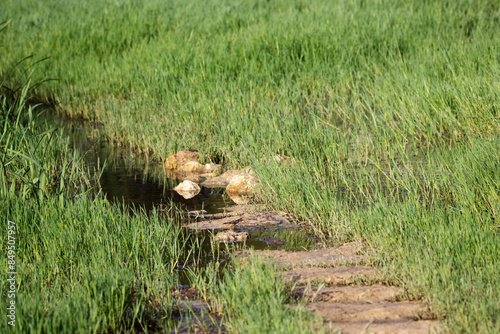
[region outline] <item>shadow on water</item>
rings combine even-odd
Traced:
[[[43,120],[55,124],[66,132],[73,147],[83,153],[86,166],[91,173],[101,173],[97,186],[110,202],[124,202],[130,208],[143,208],[147,213],[153,210],[164,211],[169,211],[173,208],[180,208],[183,213],[203,210],[208,214],[222,213],[226,207],[235,205],[223,188],[203,188],[199,194],[191,199],[186,200],[172,189],[183,180],[168,179],[164,171],[162,162],[151,158],[146,154],[139,154],[128,148],[114,146],[105,139],[103,124],[82,120],[66,119],[52,114],[42,116]],[[220,276],[221,272],[230,261],[229,251],[235,247],[242,248],[267,249],[303,250],[315,248],[318,240],[306,229],[288,229],[273,228],[248,231],[251,237],[245,244],[231,245],[213,245],[211,236],[219,231],[208,232],[204,231],[189,231],[191,244],[195,250],[194,256],[190,256],[180,262],[180,285],[189,285],[189,273],[198,272],[203,272],[202,268],[213,266],[216,261]],[[185,224],[184,219],[179,219],[179,224]]]

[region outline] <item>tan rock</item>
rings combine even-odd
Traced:
[[[196,230],[227,229],[254,229],[273,226],[281,228],[285,228],[300,227],[300,225],[295,224],[292,217],[288,214],[284,213],[268,212],[255,212],[255,209],[250,205],[246,205],[244,208],[240,207],[242,211],[214,214],[205,215],[206,220],[190,224],[185,227]]]
[[[215,173],[203,173],[205,174],[201,174],[200,176],[206,178],[206,179],[213,178],[217,177],[219,175]]]
[[[233,177],[227,186],[226,191],[230,198],[237,204],[245,204],[250,202],[254,199],[255,189],[260,183],[260,182],[256,177],[249,174],[244,173]]]
[[[364,257],[361,255],[357,254],[357,250],[361,247],[359,243],[354,242],[338,247],[332,247],[307,251],[297,251],[273,250],[254,250],[253,255],[261,257],[266,261],[271,260],[277,265],[290,268],[295,267],[325,266],[329,267],[333,266],[337,266],[341,264],[353,266],[363,261]],[[247,256],[250,254],[247,250],[234,253],[241,257]]]
[[[195,197],[201,190],[201,188],[195,183],[191,181],[187,180],[185,180],[173,189],[177,192],[177,193],[183,197],[183,198],[188,199]]]
[[[221,175],[213,178],[208,179],[201,184],[203,186],[209,188],[223,188],[227,187],[230,182],[235,176],[240,175],[246,173],[246,169],[242,169],[244,170],[231,170],[227,171]]]
[[[179,171],[187,173],[199,173],[204,171],[204,168],[205,166],[196,161],[190,161],[186,163],[181,165],[178,169]]]
[[[214,237],[214,241],[219,242],[226,242],[224,243],[233,242],[243,242],[249,239],[249,233],[245,232],[224,231],[219,233]]]
[[[164,163],[164,167],[168,170],[174,170],[178,169],[183,165],[189,162],[198,162],[199,157],[199,153],[197,152],[184,151],[180,151],[175,154],[168,157]]]

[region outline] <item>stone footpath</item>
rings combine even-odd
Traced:
[[[366,333],[379,334],[420,334],[435,333],[439,331],[439,323],[424,305],[418,302],[404,300],[402,291],[396,287],[379,284],[376,268],[362,265],[364,258],[359,254],[360,244],[350,243],[339,247],[300,252],[291,252],[279,250],[253,251],[254,256],[263,257],[265,261],[272,261],[283,269],[283,278],[293,284],[292,295],[296,300],[306,304],[304,309],[322,317],[323,323],[317,324],[317,329],[322,328],[331,333],[354,334]],[[214,333],[224,329],[219,314],[210,310],[210,306],[199,300],[183,302],[182,306],[191,309],[196,318],[190,323],[183,322],[174,332],[181,333],[193,332]],[[246,249],[234,253],[237,260],[245,261],[252,253]]]
[[[325,320],[317,326],[333,333],[374,333],[385,334],[398,333],[419,334],[436,333],[439,329],[439,322],[435,320],[428,308],[418,302],[405,300],[403,292],[396,287],[381,284],[376,268],[364,265],[366,262],[361,251],[361,245],[357,243],[349,243],[342,246],[308,251],[260,250],[241,250],[233,252],[237,261],[246,261],[251,254],[263,258],[267,262],[273,262],[283,270],[283,277],[292,284],[292,294],[299,305],[305,303],[305,309],[321,317]],[[234,230],[250,230],[261,227],[271,226],[288,227],[302,227],[284,212],[259,212],[264,208],[253,205],[239,205],[228,209],[226,213],[210,215],[199,213],[203,220],[186,226],[192,229],[224,229],[236,234]],[[211,307],[200,300],[190,301],[186,300],[180,304],[181,308],[190,308],[195,320],[189,325],[184,319],[176,331],[182,333],[195,332],[215,333],[225,329],[217,312],[217,307]],[[221,236],[222,231],[215,237],[214,242],[226,239],[217,240],[217,236]]]
[[[353,333],[382,333],[386,334],[397,333],[419,334],[436,333],[439,329],[439,324],[425,306],[418,302],[402,300],[402,291],[395,287],[382,285],[377,283],[377,271],[374,267],[363,266],[363,256],[359,254],[359,244],[350,243],[340,247],[300,252],[274,251],[253,251],[254,255],[264,257],[266,261],[272,261],[284,269],[283,275],[286,280],[294,283],[292,293],[296,300],[302,300],[307,304],[305,308],[313,313],[321,316],[324,320],[323,326],[328,332]],[[240,251],[235,255],[239,258],[244,258],[250,255],[250,251]]]

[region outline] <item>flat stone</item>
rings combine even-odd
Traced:
[[[282,216],[274,212],[260,212],[254,213],[235,214],[218,219],[205,220],[187,225],[186,227],[190,229],[202,230],[219,229],[254,229],[262,227],[276,226],[283,227],[299,227],[299,225],[294,224],[289,215]]]
[[[219,329],[225,332],[224,324],[221,324],[222,318],[217,312],[211,312],[212,306],[201,300],[194,300],[192,301],[179,301],[177,305],[177,310],[181,315],[181,322],[169,332],[172,334],[189,333],[219,333]]]
[[[233,177],[228,184],[226,188],[226,191],[230,198],[237,204],[245,204],[250,203],[253,199],[255,192],[255,188],[261,183],[256,177],[246,173],[242,173]]]
[[[231,231],[226,231],[218,233],[214,238],[214,241],[217,242],[231,243],[236,242],[243,242],[249,239],[250,234],[246,232],[237,232],[233,231],[229,230]]]
[[[321,266],[337,266],[340,264],[346,264],[351,265],[359,263],[363,258],[363,256],[355,254],[360,246],[358,243],[349,243],[340,247],[336,247],[307,251],[296,251],[296,252],[280,250],[254,250],[253,253],[256,256],[261,256],[268,260],[270,259],[279,266],[294,267]],[[244,250],[234,253],[239,256],[245,256],[250,254],[250,252]]]
[[[363,278],[375,278],[377,273],[373,267],[361,266],[353,266],[351,267],[340,267],[330,268],[318,267],[296,268],[283,272],[283,276],[286,280],[297,283],[319,282],[320,281],[330,285],[343,285],[354,282],[356,278],[360,277]]]
[[[334,303],[370,303],[394,301],[401,295],[401,291],[399,288],[380,285],[362,286],[345,286],[335,287],[313,286],[305,286],[295,286],[292,291],[293,296],[296,298],[302,298],[311,303],[313,302],[320,301]]]
[[[185,180],[174,188],[175,191],[184,198],[186,199],[190,199],[194,197],[198,194],[200,193],[201,189],[198,185],[197,183],[187,180]]]
[[[418,320],[419,310],[420,304],[412,302],[350,304],[322,302],[316,302],[306,306],[306,309],[311,311],[314,314],[322,316],[327,321],[331,321],[326,327],[335,330],[339,330],[343,333],[378,333],[382,334],[395,333],[414,333],[421,334],[432,332],[439,328],[439,322],[431,320]]]
[[[281,246],[286,244],[286,242],[278,238],[272,237],[264,237],[259,239],[259,241],[261,241],[272,247]]]

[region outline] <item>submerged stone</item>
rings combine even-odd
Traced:
[[[202,186],[208,188],[226,188],[229,183],[234,177],[243,173],[245,171],[241,170],[230,170],[228,171],[227,171],[221,175],[211,178],[210,178],[205,181],[201,183]]]
[[[218,233],[214,238],[214,241],[219,242],[229,243],[234,242],[243,242],[249,239],[249,233],[245,232],[226,231]]]
[[[196,161],[190,161],[184,164],[179,167],[179,171],[183,172],[192,173],[197,173],[201,172],[204,168],[204,165],[203,165]]]
[[[265,243],[269,246],[273,247],[285,245],[287,243],[276,237],[264,237],[259,239],[259,241],[261,241]]]
[[[197,173],[201,174],[205,176],[217,176],[220,172],[222,168],[221,166],[216,164],[210,163],[204,165],[196,161],[190,161],[178,167],[180,172],[191,173]]]

